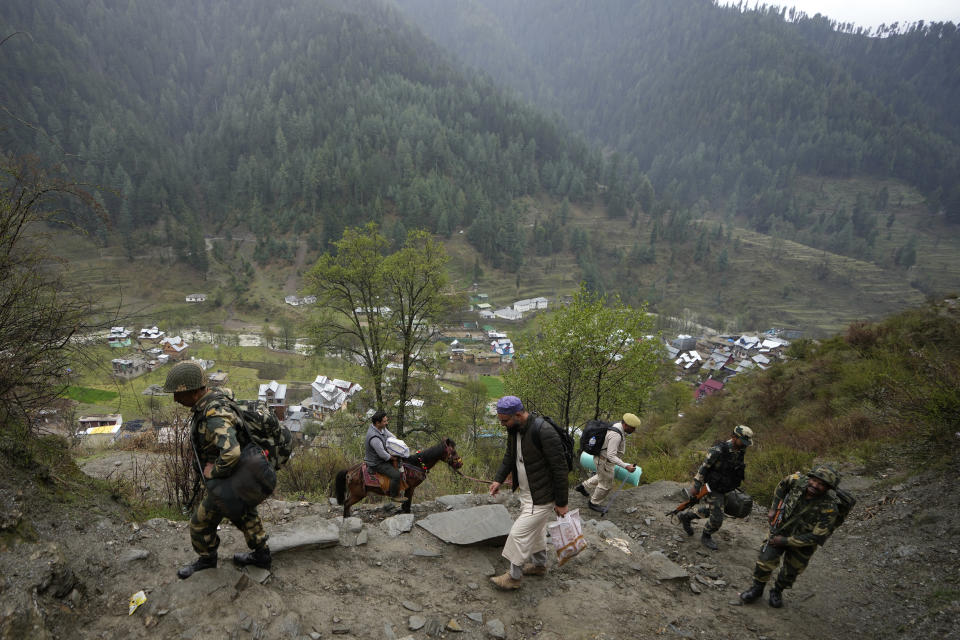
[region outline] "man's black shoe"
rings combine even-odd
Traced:
[[[689,537],[690,536],[694,535],[694,531],[691,525],[691,521],[697,517],[693,514],[688,512],[681,512],[678,517],[683,529]]]
[[[233,563],[239,566],[243,566],[252,565],[261,568],[270,569],[272,563],[272,559],[269,547],[265,546],[250,552],[238,553],[233,556]]]
[[[590,495],[584,487],[582,483],[580,483],[574,487],[575,492],[576,491],[585,497],[589,497]]]
[[[776,608],[781,608],[783,605],[782,594],[781,590],[780,590],[775,587],[770,590],[769,596],[769,606]]]
[[[211,568],[216,568],[217,564],[217,555],[211,556],[200,556],[192,563],[182,567],[176,572],[179,579],[186,579],[193,575],[195,572]]]
[[[709,549],[714,551],[718,550],[718,546],[716,542],[712,538],[711,534],[704,531],[701,537],[701,541],[702,545]]]
[[[605,508],[592,502],[593,501],[588,501],[588,505],[589,509],[602,514],[604,514],[608,511]]]
[[[766,584],[755,580],[751,588],[740,593],[739,597],[741,601],[748,604],[754,602],[762,596]]]

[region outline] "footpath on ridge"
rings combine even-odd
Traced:
[[[621,492],[608,516],[597,520],[580,495],[571,491],[571,508],[580,507],[589,548],[560,568],[552,558],[546,578],[527,577],[520,592],[497,592],[487,578],[506,569],[499,539],[471,545],[447,544],[415,523],[437,512],[500,503],[515,517],[518,503],[510,494],[494,499],[484,495],[449,496],[414,506],[412,517],[400,515],[392,504],[359,504],[344,522],[339,507],[323,503],[269,501],[260,508],[276,551],[271,571],[233,568],[231,554],[245,550],[240,533],[226,522],[221,529],[220,566],[180,581],[175,568],[192,560],[186,523],[157,519],[133,524],[97,509],[66,522],[55,512],[36,513],[22,494],[3,501],[3,531],[33,530],[33,542],[5,534],[0,559],[0,638],[294,638],[540,638],[544,639],[713,638],[745,639],[960,638],[960,500],[944,481],[931,475],[901,480],[848,473],[843,482],[860,500],[846,522],[816,554],[779,611],[762,601],[742,607],[737,593],[750,585],[753,563],[765,532],[764,504],[745,520],[727,520],[716,538],[721,549],[712,553],[698,543],[703,520],[696,521],[697,535],[689,538],[664,514],[681,500],[679,483],[660,482]],[[129,597],[143,590],[147,600],[129,616]]]

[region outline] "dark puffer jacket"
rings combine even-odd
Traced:
[[[540,418],[531,414],[525,424],[518,429],[508,433],[507,447],[501,464],[494,477],[495,482],[502,483],[512,473],[514,491],[518,490],[516,458],[516,444],[518,436],[522,438],[521,445],[525,468],[530,487],[533,503],[538,505],[554,503],[559,507],[566,506],[568,501],[568,487],[567,466],[560,437],[551,425]],[[535,434],[538,430],[541,447],[538,448]]]

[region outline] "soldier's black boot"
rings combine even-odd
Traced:
[[[754,580],[753,585],[747,590],[746,590],[739,595],[741,601],[747,604],[754,602],[761,597],[765,588],[765,583]]]
[[[177,577],[181,579],[186,579],[193,575],[195,572],[211,568],[216,568],[217,564],[217,558],[216,554],[211,556],[200,556],[192,563],[184,566],[177,570]]]
[[[691,525],[692,520],[696,519],[696,515],[692,513],[688,512],[681,512],[678,517],[683,529],[689,537],[694,535],[694,531]]]
[[[576,491],[585,497],[590,497],[590,493],[588,493],[584,486],[582,482],[574,487],[575,492]]]
[[[233,562],[238,566],[243,566],[252,565],[261,568],[270,569],[272,562],[271,552],[267,545],[250,552],[238,553],[233,556]]]
[[[716,551],[718,547],[717,543],[713,539],[710,533],[703,531],[701,538],[702,545],[711,550]]]
[[[778,587],[774,586],[771,590],[769,594],[769,606],[776,608],[781,608],[783,605],[782,595],[782,591]]]

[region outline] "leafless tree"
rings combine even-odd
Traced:
[[[68,289],[62,278],[62,264],[47,248],[43,232],[51,225],[65,224],[64,207],[68,204],[84,206],[100,215],[100,208],[92,196],[77,185],[51,171],[40,169],[33,158],[15,158],[0,152],[0,433],[16,426],[29,429],[35,413],[63,393],[73,370],[84,356],[85,344],[80,337],[92,330],[93,304]]]

